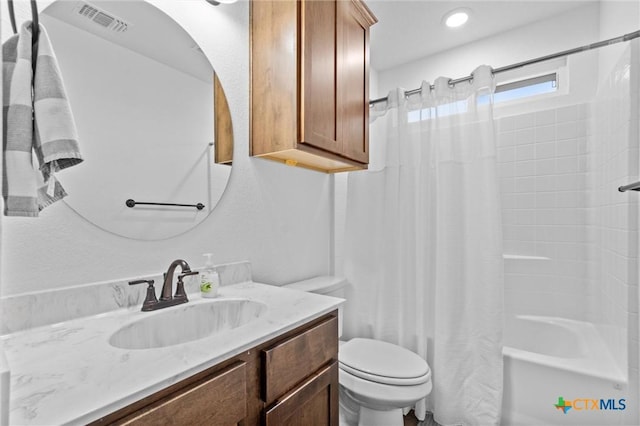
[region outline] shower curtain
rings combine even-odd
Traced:
[[[433,412],[435,421],[443,425],[497,425],[500,421],[502,386],[503,275],[501,221],[497,178],[492,96],[495,86],[490,67],[482,66],[475,71],[473,80],[450,86],[447,78],[436,79],[433,89],[425,82],[420,93],[406,98],[401,89],[391,92],[386,105],[371,113],[382,115],[371,126],[371,150],[381,169],[349,174],[345,243],[344,273],[351,284],[345,321],[345,337],[370,337],[398,344],[416,352],[427,360],[432,370],[433,389],[430,395],[414,407],[417,417],[423,420],[427,411]]]

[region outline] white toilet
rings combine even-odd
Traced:
[[[413,352],[396,345],[372,339],[355,338],[346,342],[340,342],[339,351],[339,372],[341,421],[362,426],[403,426],[402,409],[412,405],[429,394],[432,388],[430,368],[426,361]],[[331,276],[323,276],[290,284],[282,287],[337,297],[345,298],[345,288],[347,283],[344,278]],[[342,330],[342,312],[340,312],[339,323],[340,335]]]

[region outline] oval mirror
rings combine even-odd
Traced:
[[[79,1],[57,0],[41,13],[41,20],[48,33],[57,56],[78,130],[80,149],[86,161],[57,175],[68,194],[64,201],[77,213],[104,230],[129,238],[148,240],[164,239],[181,234],[199,224],[214,209],[226,187],[230,175],[233,145],[231,119],[223,89],[210,63],[194,40],[180,25],[156,7],[142,0],[110,1]]]

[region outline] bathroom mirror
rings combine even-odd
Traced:
[[[180,25],[156,7],[142,0],[102,1],[80,1],[58,0],[41,12],[41,20],[48,33],[57,57],[77,126],[80,148],[85,160],[81,165],[62,171],[57,176],[68,194],[64,201],[81,216],[104,230],[129,238],[147,240],[165,239],[184,233],[204,220],[215,207],[226,187],[230,175],[233,145],[231,118],[223,89],[211,65],[198,45]],[[179,204],[184,206],[171,206],[141,203]]]

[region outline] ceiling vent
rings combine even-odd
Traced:
[[[130,25],[129,23],[104,10],[85,2],[81,2],[75,9],[76,13],[81,16],[104,28],[114,32],[126,32]]]

